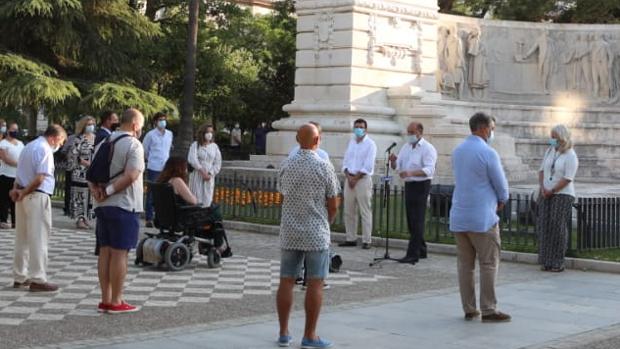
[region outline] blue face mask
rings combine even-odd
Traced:
[[[364,136],[366,131],[365,130],[364,128],[354,128],[354,133],[356,137],[360,138]]]
[[[548,142],[550,146],[554,147],[554,148],[558,146],[558,144],[559,144],[557,139],[553,138],[550,138]]]
[[[93,125],[87,125],[85,128],[85,132],[87,133],[91,133],[91,134],[95,132],[95,126]]]
[[[407,138],[408,143],[413,144],[417,143],[419,140],[417,136],[417,135],[413,134],[415,135],[408,135]]]
[[[157,127],[162,129],[166,128],[167,123],[166,120],[159,120],[157,124]]]
[[[0,133],[6,133],[7,129],[6,126],[2,126],[1,128],[0,126]]]

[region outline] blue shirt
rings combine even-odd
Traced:
[[[450,232],[478,232],[485,233],[500,220],[496,212],[499,202],[507,202],[509,195],[508,183],[504,173],[498,153],[480,137],[471,135],[455,149],[452,155],[452,162],[455,185],[450,213]]]
[[[173,139],[173,135],[171,131],[165,129],[163,134],[157,127],[147,133],[143,141],[144,153],[147,163],[147,169],[158,172],[163,170],[165,164],[169,157]]]
[[[41,136],[26,145],[22,151],[19,157],[17,166],[16,181],[19,187],[26,187],[34,180],[37,175],[41,174],[45,176],[43,181],[37,189],[48,194],[53,194],[55,184],[54,171],[54,161],[53,152],[46,138]]]
[[[326,161],[331,161],[327,152],[319,148],[318,147],[315,151],[315,152],[320,158]],[[294,157],[300,150],[301,149],[299,145],[296,145],[289,153],[288,158],[290,159]]]

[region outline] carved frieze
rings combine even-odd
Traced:
[[[315,23],[314,30],[314,51],[315,61],[319,59],[321,50],[327,50],[330,58],[331,58],[331,52],[330,52],[333,47],[334,25],[334,17],[333,13],[329,12],[324,12],[317,15],[317,19]]]
[[[372,67],[375,63],[375,55],[378,54],[389,59],[391,65],[396,66],[399,61],[406,60],[411,60],[410,69],[418,75],[421,71],[421,27],[418,22],[404,19],[398,16],[382,17],[375,14],[370,14],[368,21],[368,56],[367,63]]]

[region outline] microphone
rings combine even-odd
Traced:
[[[395,147],[396,147],[397,144],[398,143],[394,142],[387,148],[386,153],[388,153]]]

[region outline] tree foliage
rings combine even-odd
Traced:
[[[497,19],[525,21],[546,21],[562,23],[620,23],[620,1],[616,0],[437,0],[441,12],[480,17],[490,16]]]

